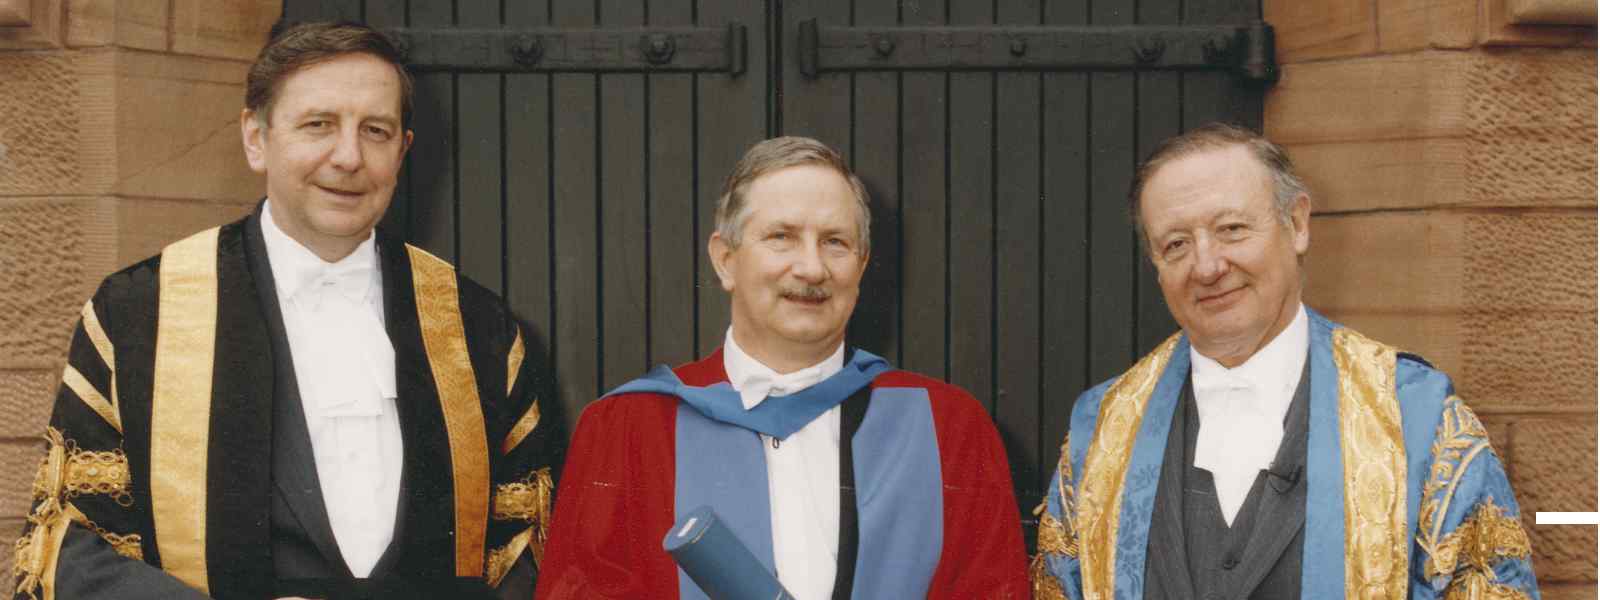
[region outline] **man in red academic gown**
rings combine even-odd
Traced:
[[[869,253],[869,212],[866,190],[837,152],[814,140],[786,136],[757,143],[736,166],[719,201],[708,253],[731,303],[732,323],[721,351],[672,371],[662,366],[587,407],[574,434],[538,583],[538,598],[706,598],[662,549],[662,540],[677,517],[707,505],[796,598],[1028,598],[1024,549],[1004,450],[988,414],[968,393],[953,385],[890,367],[884,359],[843,343]]]

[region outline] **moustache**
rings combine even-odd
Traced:
[[[814,286],[805,286],[801,287],[784,289],[780,291],[780,296],[785,299],[812,302],[818,302],[825,301],[831,298],[831,294],[823,288]]]

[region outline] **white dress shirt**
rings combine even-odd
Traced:
[[[780,442],[762,435],[768,475],[773,549],[779,582],[798,600],[830,599],[836,575],[840,508],[839,477],[841,410],[837,405]],[[724,365],[731,385],[739,394],[747,411],[765,401],[782,402],[784,397],[823,381],[844,368],[844,344],[819,364],[787,374],[779,374],[740,349],[729,327],[724,344]]]
[[[1283,421],[1291,403],[1306,362],[1309,340],[1308,319],[1302,303],[1292,322],[1270,342],[1236,368],[1229,369],[1190,348],[1193,386],[1200,422],[1193,466],[1209,471],[1213,476],[1219,504],[1226,523],[1231,525],[1260,471],[1268,468],[1274,459],[1283,436]]]
[[[396,410],[394,350],[384,328],[381,272],[372,236],[338,263],[327,263],[281,230],[273,220],[270,200],[262,212],[262,228],[310,436],[316,468],[330,524],[343,558],[355,577],[368,577],[393,537],[404,448]]]

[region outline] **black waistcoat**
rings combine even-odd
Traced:
[[[1306,493],[1304,478],[1309,421],[1309,359],[1285,418],[1283,438],[1270,470],[1259,473],[1231,527],[1223,519],[1211,473],[1193,466],[1199,427],[1198,412],[1191,382],[1187,377],[1179,406],[1174,411],[1153,511],[1145,573],[1145,599],[1239,599],[1296,598],[1300,596]]]

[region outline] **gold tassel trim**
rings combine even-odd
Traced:
[[[1032,589],[1032,599],[1037,600],[1066,600],[1066,595],[1059,581],[1049,573],[1045,558],[1045,554],[1042,550],[1034,558],[1029,570]]]
[[[548,468],[542,468],[528,475],[524,480],[497,486],[493,497],[492,516],[495,520],[506,521],[520,521],[542,525],[548,521],[553,484]]]
[[[69,499],[88,494],[110,495],[118,504],[126,507],[132,505],[132,497],[130,492],[131,474],[127,458],[120,448],[109,451],[91,451],[79,449],[73,440],[65,440],[60,458],[53,452],[42,460],[33,487],[34,498],[39,501],[49,497]]]

